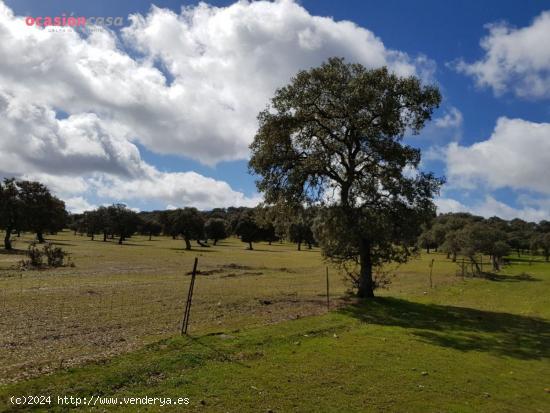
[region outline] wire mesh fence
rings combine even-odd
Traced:
[[[80,275],[48,276],[36,272],[22,273],[16,276],[0,278],[0,332],[0,381],[5,382],[51,371],[86,361],[107,358],[115,354],[133,349],[165,336],[179,334],[189,286],[191,268],[184,267],[174,273],[149,275],[120,274],[88,277]],[[241,265],[236,263],[210,265],[207,258],[200,258],[198,267],[189,326],[190,334],[202,334],[267,324],[314,314],[320,314],[327,311],[327,281],[325,267],[297,268]],[[341,275],[332,269],[329,274],[331,306],[336,307],[347,291]]]

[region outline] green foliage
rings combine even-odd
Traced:
[[[431,199],[443,182],[432,175],[419,172],[420,151],[401,142],[405,131],[419,132],[430,118],[434,108],[438,106],[441,98],[438,89],[433,86],[422,86],[417,77],[401,78],[384,68],[369,70],[359,64],[346,64],[343,59],[332,58],[319,67],[297,73],[291,83],[277,91],[269,108],[259,114],[259,129],[251,146],[250,169],[261,178],[257,182],[258,189],[264,193],[266,203],[275,204],[283,200],[292,205],[299,205],[305,202],[324,204],[329,207],[330,223],[324,230],[319,221],[317,234],[325,239],[318,238],[327,258],[337,262],[344,260],[358,261],[360,267],[358,295],[373,296],[372,265],[378,265],[408,248],[402,247],[416,237],[420,224],[436,212]]]
[[[59,267],[64,266],[66,258],[69,254],[60,247],[55,246],[51,243],[47,243],[43,249],[44,256],[46,257],[48,266],[51,267]]]
[[[44,232],[54,233],[63,229],[68,221],[68,215],[66,211],[64,202],[52,195],[47,187],[38,182],[12,179],[4,179],[3,183],[0,183],[0,227],[5,230],[4,244],[6,249],[12,249],[10,237],[13,230],[28,230],[36,233],[39,242],[44,242]]]
[[[252,250],[253,248],[252,243],[260,241],[262,238],[262,229],[256,221],[255,215],[253,211],[247,211],[242,213],[238,220],[235,228],[235,232],[237,236],[239,236],[242,242],[248,243],[248,249]]]
[[[204,237],[204,219],[198,210],[195,208],[187,207],[189,208],[177,209],[170,212],[168,221],[169,223],[169,232],[175,234],[181,235],[185,241],[187,250],[191,249],[190,241],[193,239],[198,240]]]
[[[227,233],[227,223],[224,219],[218,218],[211,218],[206,221],[204,228],[205,234],[208,239],[212,239],[215,246],[218,241],[227,238],[228,234]]]
[[[43,266],[43,259],[44,253],[39,247],[36,242],[32,242],[28,245],[27,254],[28,260],[23,261],[23,267],[27,267],[39,268]]]
[[[21,267],[27,269],[40,268],[44,267],[44,257],[46,260],[46,265],[52,268],[61,267],[66,264],[66,258],[70,255],[62,248],[54,245],[50,243],[46,243],[41,249],[37,242],[34,241],[29,243],[27,254],[28,259],[21,261]]]

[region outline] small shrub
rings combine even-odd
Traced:
[[[65,257],[69,254],[60,247],[53,246],[52,244],[46,244],[44,247],[44,253],[47,259],[48,266],[53,267],[60,267],[64,265],[65,261]]]
[[[23,262],[24,266],[37,268],[42,267],[43,263],[43,251],[38,247],[36,242],[30,242],[27,253],[28,258],[29,259]]]
[[[44,265],[44,256],[46,259],[48,267],[60,267],[66,265],[73,267],[75,266],[71,260],[69,254],[62,249],[51,244],[46,244],[42,250],[35,241],[29,244],[27,252],[28,259],[20,261],[21,269],[42,268]]]

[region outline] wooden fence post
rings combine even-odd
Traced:
[[[181,330],[182,335],[187,334],[191,306],[194,286],[196,276],[196,272],[198,261],[198,257],[195,257],[194,264],[192,272],[190,284],[188,294],[183,320]]]
[[[326,291],[327,307],[327,311],[330,311],[330,304],[329,285],[329,278],[328,265],[326,268]]]

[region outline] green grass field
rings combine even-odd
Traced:
[[[125,246],[88,240],[65,232],[54,238],[74,254],[75,267],[21,273],[12,267],[19,257],[0,254],[0,279],[3,303],[2,334],[2,374],[6,383],[0,388],[0,410],[17,411],[7,400],[12,395],[143,397],[189,397],[189,406],[96,406],[99,411],[126,411],[313,412],[550,412],[550,264],[511,257],[511,264],[489,279],[457,278],[457,266],[440,254],[425,255],[393,270],[392,285],[374,301],[363,303],[341,301],[347,287],[335,269],[330,269],[333,306],[340,307],[327,314],[325,299],[325,267],[318,250],[295,251],[293,244],[257,245],[257,251],[246,251],[238,240],[229,240],[218,246],[184,253],[181,241],[160,238],[151,242],[136,236]],[[197,278],[190,337],[176,336],[192,261],[197,254],[202,274]],[[434,258],[433,288],[429,288],[429,262]],[[55,404],[40,410],[68,410]]]

